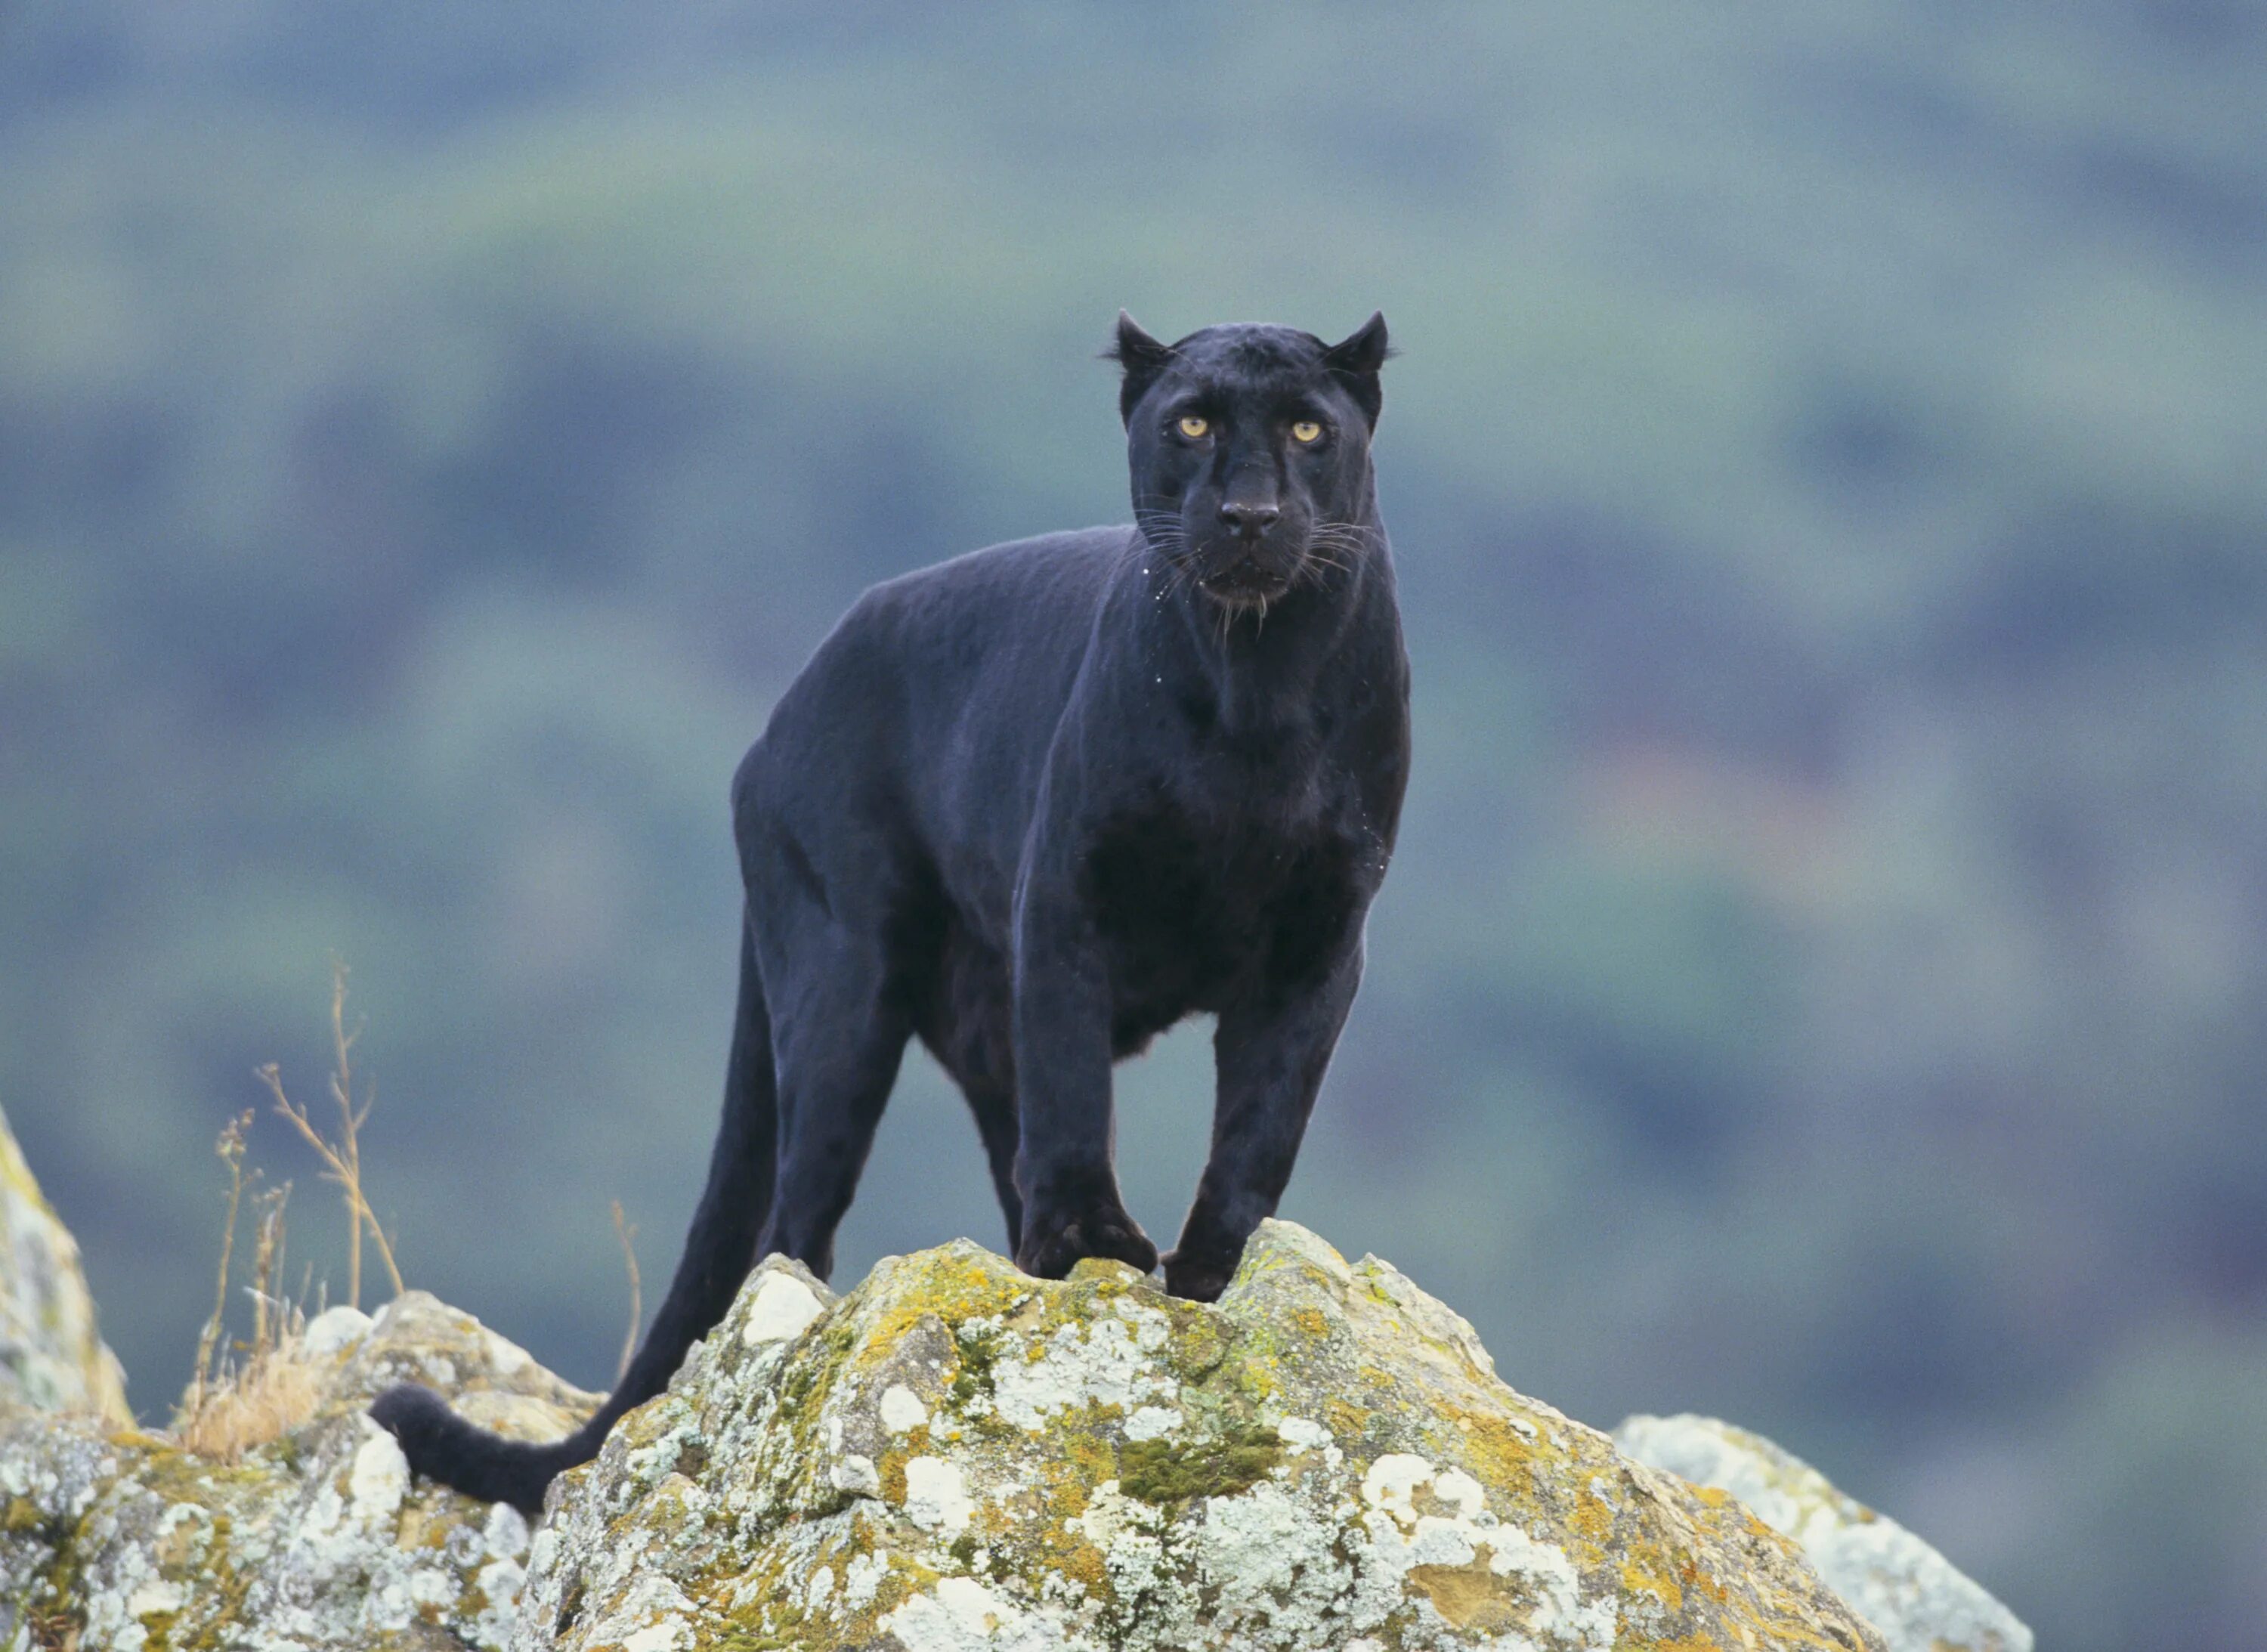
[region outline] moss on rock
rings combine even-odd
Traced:
[[[1244,1491],[1270,1473],[1284,1458],[1284,1444],[1272,1427],[1231,1428],[1222,1437],[1181,1445],[1161,1439],[1129,1442],[1121,1455],[1120,1486],[1126,1494],[1155,1504],[1178,1503],[1194,1497],[1229,1496]]]

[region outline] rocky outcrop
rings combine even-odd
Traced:
[[[321,1314],[263,1378],[270,1391],[305,1397],[282,1430],[225,1459],[197,1455],[168,1437],[82,1419],[17,1415],[0,1424],[0,1646],[133,1652],[212,1648],[311,1652],[331,1648],[503,1647],[514,1626],[530,1534],[522,1517],[411,1479],[398,1445],[361,1413],[372,1395],[399,1379],[439,1387],[488,1425],[533,1438],[569,1429],[596,1402],[539,1367],[525,1352],[422,1293],[407,1294],[371,1318],[344,1307]]]
[[[1765,1442],[1702,1419],[1632,1419],[1617,1443],[1508,1388],[1465,1322],[1375,1258],[1353,1265],[1293,1224],[1266,1223],[1218,1305],[1178,1302],[1117,1263],[1083,1263],[1066,1282],[1038,1281],[966,1241],[884,1262],[841,1299],[792,1263],[768,1259],[664,1395],[623,1419],[596,1462],[555,1483],[542,1527],[420,1481],[363,1408],[394,1381],[424,1382],[484,1424],[530,1439],[564,1434],[596,1404],[467,1316],[413,1292],[371,1318],[334,1308],[204,1403],[184,1440],[131,1428],[64,1234],[0,1131],[13,1257],[9,1311],[37,1330],[0,1400],[0,1647],[10,1652],[515,1648],[517,1652],[1194,1652],[1198,1650],[1603,1652],[1610,1648],[1706,1652],[2029,1652],[2029,1631],[1926,1547]]]
[[[1732,1499],[1622,1457],[1606,1437],[1508,1388],[1465,1322],[1374,1258],[1352,1266],[1303,1229],[1267,1223],[1217,1307],[1175,1301],[1122,1265],[1086,1262],[1061,1284],[1036,1281],[967,1242],[886,1262],[840,1301],[791,1264],[768,1260],[667,1395],[625,1420],[596,1463],[555,1487],[550,1524],[536,1541],[517,1647],[675,1652],[713,1647],[1026,1652],[1501,1648],[1585,1652],[1619,1647],[1874,1648],[1882,1641],[1812,1572],[1797,1546]]]
[[[1762,1437],[1712,1418],[1632,1416],[1614,1431],[1615,1444],[1627,1456],[1690,1481],[1728,1492],[1769,1524],[1799,1542],[1821,1577],[1880,1630],[1891,1652],[2033,1652],[2033,1634],[2013,1613],[1919,1537],[1843,1494],[1808,1465]]]
[[[0,1113],[0,1406],[83,1413],[117,1423],[130,1421],[120,1365],[99,1334],[75,1240],[48,1204],[4,1119]]]

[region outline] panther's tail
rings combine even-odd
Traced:
[[[627,1371],[604,1406],[575,1435],[544,1445],[507,1439],[461,1419],[434,1391],[415,1384],[400,1384],[379,1395],[370,1408],[372,1419],[396,1436],[413,1470],[476,1497],[538,1512],[552,1478],[596,1456],[615,1420],[664,1389],[689,1347],[722,1318],[755,1259],[756,1245],[771,1203],[776,1149],[776,1100],[769,1025],[750,934],[744,921],[737,1017],[726,1084],[723,1120],[712,1151],[708,1179],[670,1289]]]
[[[561,1441],[541,1445],[504,1438],[457,1415],[440,1394],[419,1384],[402,1384],[385,1391],[370,1406],[370,1416],[396,1436],[412,1468],[480,1500],[510,1503],[532,1516],[539,1511],[548,1483],[560,1472],[593,1457],[616,1415],[610,1404],[581,1429]]]

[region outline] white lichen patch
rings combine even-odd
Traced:
[[[1182,1425],[1183,1416],[1177,1408],[1152,1406],[1143,1406],[1136,1408],[1126,1420],[1124,1434],[1128,1440],[1139,1442],[1162,1439],[1177,1432]]]
[[[531,1543],[530,1531],[525,1517],[508,1502],[491,1505],[481,1531],[481,1540],[482,1553],[499,1560],[513,1560],[526,1555]]]
[[[854,1555],[846,1568],[843,1592],[844,1602],[854,1610],[861,1610],[871,1604],[882,1582],[890,1571],[887,1553],[877,1552]]]
[[[1264,1480],[1239,1495],[1207,1499],[1193,1545],[1201,1586],[1215,1597],[1215,1618],[1223,1630],[1287,1640],[1293,1645],[1321,1645],[1333,1618],[1344,1612],[1353,1581],[1350,1570],[1332,1552],[1338,1531],[1310,1502]]]
[[[1535,1647],[1558,1652],[1605,1652],[1613,1646],[1620,1612],[1610,1598],[1585,1604],[1580,1571],[1562,1546],[1534,1538],[1516,1524],[1503,1522],[1486,1509],[1486,1493],[1475,1479],[1460,1470],[1444,1470],[1413,1454],[1392,1453],[1375,1460],[1362,1477],[1361,1495],[1368,1509],[1362,1521],[1369,1541],[1361,1558],[1365,1595],[1373,1604],[1382,1597],[1386,1579],[1406,1598],[1412,1573],[1421,1567],[1458,1575],[1481,1570],[1495,1578],[1515,1579],[1518,1586],[1501,1594],[1498,1610],[1519,1619],[1521,1631]],[[1477,1604],[1470,1581],[1458,1587],[1454,1602],[1460,1610]]]
[[[633,1581],[613,1604],[596,1615],[589,1628],[589,1645],[619,1647],[621,1652],[687,1652],[697,1638],[692,1622],[699,1609],[669,1578],[649,1572]]]
[[[136,1588],[128,1598],[125,1610],[128,1616],[137,1619],[158,1614],[170,1614],[178,1612],[186,1601],[186,1592],[180,1583],[161,1578],[145,1582]]]
[[[783,1271],[765,1274],[742,1324],[742,1340],[752,1348],[796,1337],[823,1313],[825,1306],[803,1281]]]
[[[347,1352],[358,1346],[370,1333],[374,1324],[370,1317],[350,1306],[342,1304],[326,1310],[305,1325],[297,1341],[300,1354],[308,1360],[326,1359]]]
[[[966,1492],[961,1468],[954,1463],[927,1455],[912,1457],[904,1465],[906,1489],[905,1502],[906,1515],[917,1527],[950,1538],[957,1536],[967,1525],[975,1507]]]
[[[877,1406],[878,1415],[884,1428],[892,1435],[904,1434],[926,1426],[928,1421],[928,1411],[918,1396],[904,1384],[891,1384],[884,1389]]]
[[[829,1479],[834,1488],[854,1496],[876,1497],[881,1496],[882,1486],[878,1469],[872,1460],[861,1454],[850,1453],[843,1456],[829,1469]]]
[[[393,1521],[409,1487],[409,1465],[393,1436],[365,1421],[362,1424],[367,1434],[353,1458],[348,1482],[352,1517],[358,1525],[374,1527]]]
[[[1044,1428],[1052,1416],[1092,1406],[1112,1406],[1125,1411],[1150,1401],[1170,1402],[1178,1395],[1179,1384],[1156,1356],[1169,1335],[1169,1321],[1158,1311],[1121,1300],[1115,1314],[1084,1325],[1064,1325],[1036,1349],[1037,1357],[1002,1356],[994,1370],[994,1402],[1000,1417],[1030,1432]]]
[[[914,1597],[883,1619],[883,1626],[894,1635],[906,1652],[1067,1652],[1088,1643],[1071,1639],[1060,1624],[1027,1612],[984,1584],[970,1578],[955,1576],[940,1579],[932,1591]]]
[[[627,1478],[640,1486],[651,1487],[673,1472],[688,1453],[705,1448],[705,1443],[697,1426],[688,1420],[662,1433],[648,1443],[627,1450],[623,1460]]]

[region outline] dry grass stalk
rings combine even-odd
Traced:
[[[256,1073],[270,1091],[277,1111],[290,1122],[326,1164],[325,1178],[342,1187],[350,1226],[348,1305],[360,1308],[363,1237],[365,1227],[377,1245],[396,1296],[405,1289],[390,1243],[363,1190],[357,1135],[374,1100],[374,1088],[358,1108],[354,1105],[350,1050],[360,1031],[349,1033],[343,1025],[348,969],[334,959],[331,1017],[335,1068],[328,1084],[341,1119],[340,1137],[334,1144],[313,1126],[305,1110],[291,1102],[284,1089],[277,1065],[269,1062]]]
[[[285,1308],[273,1288],[282,1271],[285,1234],[282,1217],[291,1187],[288,1182],[280,1187],[262,1192],[255,1199],[259,1206],[253,1281],[249,1290],[253,1303],[254,1323],[252,1355],[254,1359],[272,1350],[282,1336]]]
[[[249,1450],[282,1437],[312,1417],[322,1393],[318,1373],[299,1357],[297,1317],[294,1310],[275,1346],[253,1357],[241,1370],[229,1372],[224,1381],[206,1389],[176,1424],[175,1433],[185,1448],[200,1456],[225,1462],[238,1461]]]
[[[175,1421],[174,1432],[187,1449],[201,1456],[231,1463],[251,1449],[279,1438],[311,1417],[321,1395],[317,1375],[300,1359],[298,1344],[304,1320],[300,1307],[282,1298],[277,1290],[285,1253],[285,1212],[290,1190],[288,1184],[253,1195],[258,1213],[252,1281],[247,1289],[253,1303],[253,1336],[239,1368],[227,1352],[204,1355]],[[242,1182],[239,1164],[232,1160],[232,1208],[240,1195]],[[204,1340],[217,1343],[217,1315]]]
[[[634,1225],[627,1224],[620,1201],[617,1199],[611,1201],[613,1221],[623,1253],[628,1276],[630,1297],[629,1324],[619,1361],[616,1379],[617,1385],[627,1374],[635,1354],[642,1325],[642,1291],[640,1274],[633,1243],[636,1230]]]
[[[200,1335],[194,1374],[185,1408],[194,1410],[215,1373],[215,1362],[223,1331],[235,1230],[246,1180],[244,1171],[246,1134],[255,1114],[248,1109],[224,1127],[216,1143],[216,1154],[228,1168],[230,1178],[226,1220],[217,1276],[215,1306]]]
[[[246,1139],[254,1114],[248,1111],[224,1128],[215,1149],[229,1171],[228,1220],[224,1237],[214,1311],[200,1336],[196,1369],[174,1420],[173,1431],[187,1450],[226,1462],[286,1434],[312,1416],[322,1393],[319,1372],[301,1354],[306,1287],[297,1302],[282,1296],[286,1248],[285,1212],[290,1185],[260,1190],[258,1172],[246,1171]],[[328,1139],[287,1095],[275,1063],[257,1070],[277,1108],[323,1160],[325,1178],[341,1187],[350,1222],[349,1297],[359,1307],[362,1241],[367,1227],[398,1296],[404,1288],[392,1247],[363,1191],[358,1137],[374,1098],[368,1093],[357,1108],[349,1054],[356,1035],[344,1025],[347,969],[334,960],[331,1018],[335,1069],[329,1085],[341,1118],[337,1140]],[[249,1285],[253,1319],[250,1343],[226,1344],[224,1325],[237,1222],[247,1195],[257,1212]]]
[[[252,1356],[242,1368],[224,1370],[220,1380],[204,1389],[176,1421],[174,1433],[185,1448],[197,1455],[224,1462],[236,1462],[248,1450],[282,1437],[312,1417],[322,1396],[319,1374],[302,1359],[299,1347],[300,1318],[296,1311],[279,1307],[277,1342]]]

